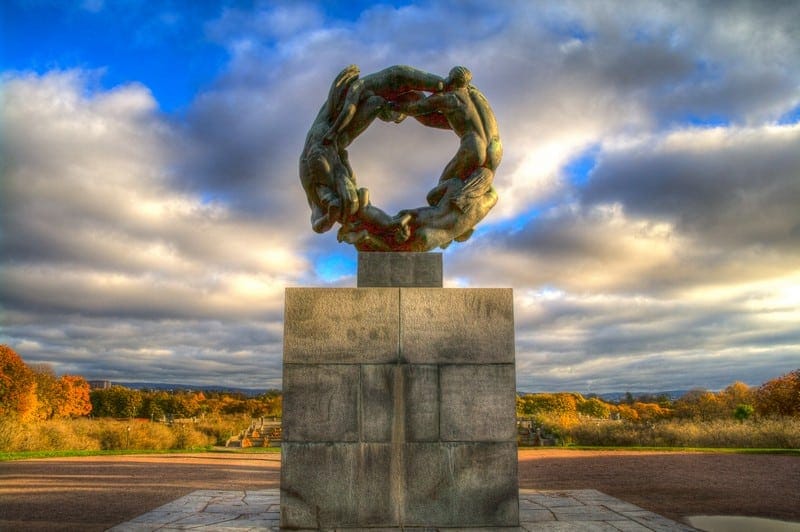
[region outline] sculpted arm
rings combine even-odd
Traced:
[[[400,103],[393,105],[397,110],[411,116],[418,116],[445,110],[452,108],[452,96],[445,94],[434,94],[426,98],[414,102]]]
[[[357,80],[349,86],[343,108],[326,134],[323,140],[324,144],[331,144],[339,132],[346,128],[357,112],[357,107],[364,91],[364,84],[363,80]]]

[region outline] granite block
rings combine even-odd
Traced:
[[[515,370],[513,364],[493,364],[491,365],[453,365],[441,366],[440,371],[441,402],[440,411],[441,441],[516,441],[515,393]]]
[[[288,442],[283,444],[282,451],[286,460],[292,464],[292,468],[281,468],[281,529],[332,529],[338,527],[385,526],[397,521],[396,511],[390,501],[390,487],[387,481],[390,477],[390,444],[372,444],[356,443],[324,444]]]
[[[434,253],[406,252],[401,253],[361,252],[358,256],[357,287],[437,287],[441,288],[443,284],[442,253]]]
[[[437,441],[439,437],[439,371],[436,365],[403,365],[405,374],[404,383],[405,419],[405,442],[420,442]]]
[[[283,529],[351,529],[403,527],[492,527],[498,529],[519,525],[516,439],[513,308],[511,289],[384,288],[350,289],[287,289],[284,359],[283,454],[281,472],[281,524]]]
[[[362,374],[360,406],[361,418],[361,440],[367,442],[391,442],[393,417],[395,369],[397,365],[391,364],[382,364],[378,365],[361,365]]]
[[[404,514],[404,524],[411,526],[435,525],[440,526],[517,526],[519,522],[517,463],[516,443],[410,443],[405,445],[406,485],[413,487],[406,494]]]
[[[361,366],[361,396],[360,400],[361,422],[361,441],[370,442],[392,442],[392,430],[398,430],[395,424],[395,416],[402,415],[403,431],[403,442],[418,442],[435,441],[439,440],[439,386],[438,367],[434,365],[408,365],[382,364]],[[403,411],[395,412],[397,392],[401,394],[399,399],[403,404]],[[403,373],[398,380],[398,370]],[[400,386],[401,390],[396,390],[396,386]]]
[[[385,288],[359,289],[345,288],[287,288],[285,294],[284,363],[379,363],[397,361],[399,328],[399,295],[397,289]]]
[[[465,364],[502,363],[514,363],[514,327],[512,289],[437,289],[405,288],[400,290],[400,355],[403,362],[422,364],[456,363]]]
[[[358,411],[359,365],[301,365],[289,364],[284,366],[283,377],[284,394],[283,399],[282,438],[283,442],[294,441],[322,442],[331,441],[345,442],[358,441]]]

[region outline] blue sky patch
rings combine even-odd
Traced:
[[[798,106],[781,116],[778,121],[778,124],[783,125],[789,125],[796,124],[800,122],[800,104]]]
[[[584,150],[576,157],[572,159],[564,168],[564,174],[574,186],[583,186],[589,181],[589,175],[596,165],[596,161],[600,151],[600,145],[593,145]]]
[[[356,275],[357,266],[357,256],[353,253],[335,252],[320,256],[314,262],[316,269],[316,273],[325,283],[334,283],[343,277]]]
[[[731,120],[721,115],[713,114],[707,115],[687,115],[680,120],[681,123],[698,128],[705,128],[726,127],[730,125]]]
[[[20,5],[12,3],[4,8],[2,70],[33,71],[40,74],[53,70],[69,70],[73,69],[101,71],[100,86],[105,89],[132,82],[141,83],[150,89],[163,111],[169,112],[185,108],[196,96],[198,87],[207,86],[217,77],[227,62],[228,54],[222,47],[206,39],[201,17],[217,14],[218,8],[199,7],[175,13],[157,4],[137,10],[124,10],[117,5],[95,12],[66,5],[43,3]]]

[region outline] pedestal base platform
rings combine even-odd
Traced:
[[[520,526],[513,527],[485,528],[460,527],[456,530],[468,530],[530,532],[582,531],[691,532],[694,528],[666,518],[595,490],[550,491],[523,489],[519,491],[520,509]],[[187,530],[241,532],[250,531],[279,532],[279,490],[243,491],[199,490],[113,528],[108,532],[141,532],[145,531],[174,532]],[[416,530],[430,532],[456,532],[455,528],[405,527],[404,530]],[[380,531],[401,530],[396,528],[381,528]],[[378,529],[364,529],[364,532],[378,532]]]
[[[292,288],[286,291],[284,350],[281,494],[281,525],[285,530],[379,527],[480,527],[517,526],[519,522],[515,405],[513,305],[511,289],[373,288],[342,289]]]

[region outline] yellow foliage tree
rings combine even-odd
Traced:
[[[615,413],[619,415],[620,419],[627,421],[635,422],[639,421],[639,414],[632,406],[625,404],[620,404],[612,407],[612,413]]]
[[[608,419],[611,412],[611,407],[612,406],[597,398],[590,398],[577,404],[577,410],[580,414],[591,417],[601,419]]]
[[[38,401],[38,407],[35,415],[36,419],[45,420],[55,417],[61,400],[62,390],[57,378],[51,366],[44,364],[35,364],[28,367],[32,370],[36,387],[36,394]]]
[[[637,412],[639,420],[644,421],[655,421],[669,417],[671,414],[671,410],[662,407],[658,404],[654,403],[649,403],[635,402],[631,407]]]

